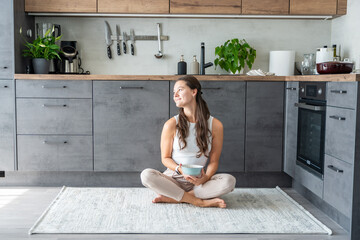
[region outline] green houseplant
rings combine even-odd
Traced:
[[[54,28],[46,30],[44,37],[39,36],[31,43],[25,40],[24,44],[25,48],[23,51],[23,56],[32,58],[33,65],[35,73],[41,74],[45,74],[49,72],[49,68],[50,60],[57,58],[61,60],[59,53],[61,53],[60,47],[56,43],[62,36],[55,37],[53,34]],[[22,29],[20,29],[20,34],[22,33]]]
[[[233,73],[240,72],[245,66],[245,64],[251,69],[256,57],[256,50],[247,43],[245,39],[240,40],[236,38],[234,39],[228,40],[222,45],[215,48],[215,56],[219,56],[214,60],[215,66],[215,70],[218,65],[223,69],[229,72],[229,71]]]

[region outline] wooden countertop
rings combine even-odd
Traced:
[[[332,74],[328,75],[307,75],[285,76],[258,76],[236,75],[195,75],[196,78],[201,81],[324,81],[345,82],[360,81],[360,74]],[[183,75],[81,75],[69,74],[65,75],[57,74],[14,74],[15,79],[42,80],[162,80],[167,81],[172,80],[176,80]]]

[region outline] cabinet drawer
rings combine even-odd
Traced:
[[[355,124],[356,114],[355,110],[341,108],[331,107],[327,107],[326,118],[325,146],[325,153],[345,161],[353,165],[354,160],[355,146]]]
[[[324,200],[344,214],[349,217],[351,216],[352,196],[352,188],[353,170],[352,165],[337,159],[325,154],[324,175]]]
[[[27,171],[93,171],[92,143],[92,136],[35,136],[19,135],[17,139],[18,143],[18,170]]]
[[[18,134],[83,134],[92,135],[92,99],[17,99],[17,128]]]
[[[306,169],[299,165],[295,165],[295,175],[294,179],[302,185],[318,196],[318,197],[323,198],[323,189],[324,185],[323,180],[313,174]]]
[[[36,97],[59,98],[92,98],[92,81],[83,81],[77,80],[79,81],[71,80],[67,81],[51,80],[16,80],[16,97]]]
[[[327,87],[327,105],[330,106],[342,107],[347,108],[356,109],[357,95],[357,82],[328,82]]]

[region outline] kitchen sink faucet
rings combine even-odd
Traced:
[[[205,43],[203,42],[201,42],[201,49],[200,66],[200,75],[205,75],[205,68],[212,66],[213,66],[213,63],[211,62],[206,63],[205,65],[204,61],[205,63]]]

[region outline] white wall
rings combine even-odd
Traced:
[[[347,57],[351,58],[351,60],[355,62],[356,69],[360,69],[360,0],[348,0],[347,11],[347,15],[332,20],[331,33],[331,40],[332,44],[341,44],[341,57]]]
[[[141,75],[162,74],[176,74],[178,62],[181,54],[185,55],[185,60],[189,65],[193,55],[197,55],[200,62],[200,43],[205,41],[206,53],[206,62],[215,60],[214,51],[215,47],[222,44],[227,40],[233,38],[245,38],[249,44],[257,50],[257,57],[253,69],[262,69],[268,72],[269,50],[296,50],[296,61],[301,61],[303,53],[315,53],[316,48],[326,45],[330,45],[331,35],[331,21],[319,20],[294,20],[260,19],[185,19],[163,18],[105,18],[55,17],[37,17],[35,22],[49,22],[61,24],[63,33],[63,40],[77,40],[82,59],[84,69],[89,71],[93,74],[137,74]],[[136,55],[132,56],[129,54],[117,56],[115,41],[112,46],[113,60],[108,60],[106,52],[104,25],[104,20],[108,21],[112,29],[112,33],[115,34],[115,25],[119,24],[122,31],[129,33],[132,27],[137,35],[157,35],[156,22],[162,23],[163,35],[169,36],[171,40],[163,42],[163,52],[166,56],[162,59],[157,59],[153,56],[158,50],[158,43],[154,41],[139,41],[135,42]],[[206,73],[225,73],[220,69],[212,67],[206,69]],[[128,50],[131,44],[128,40]]]

